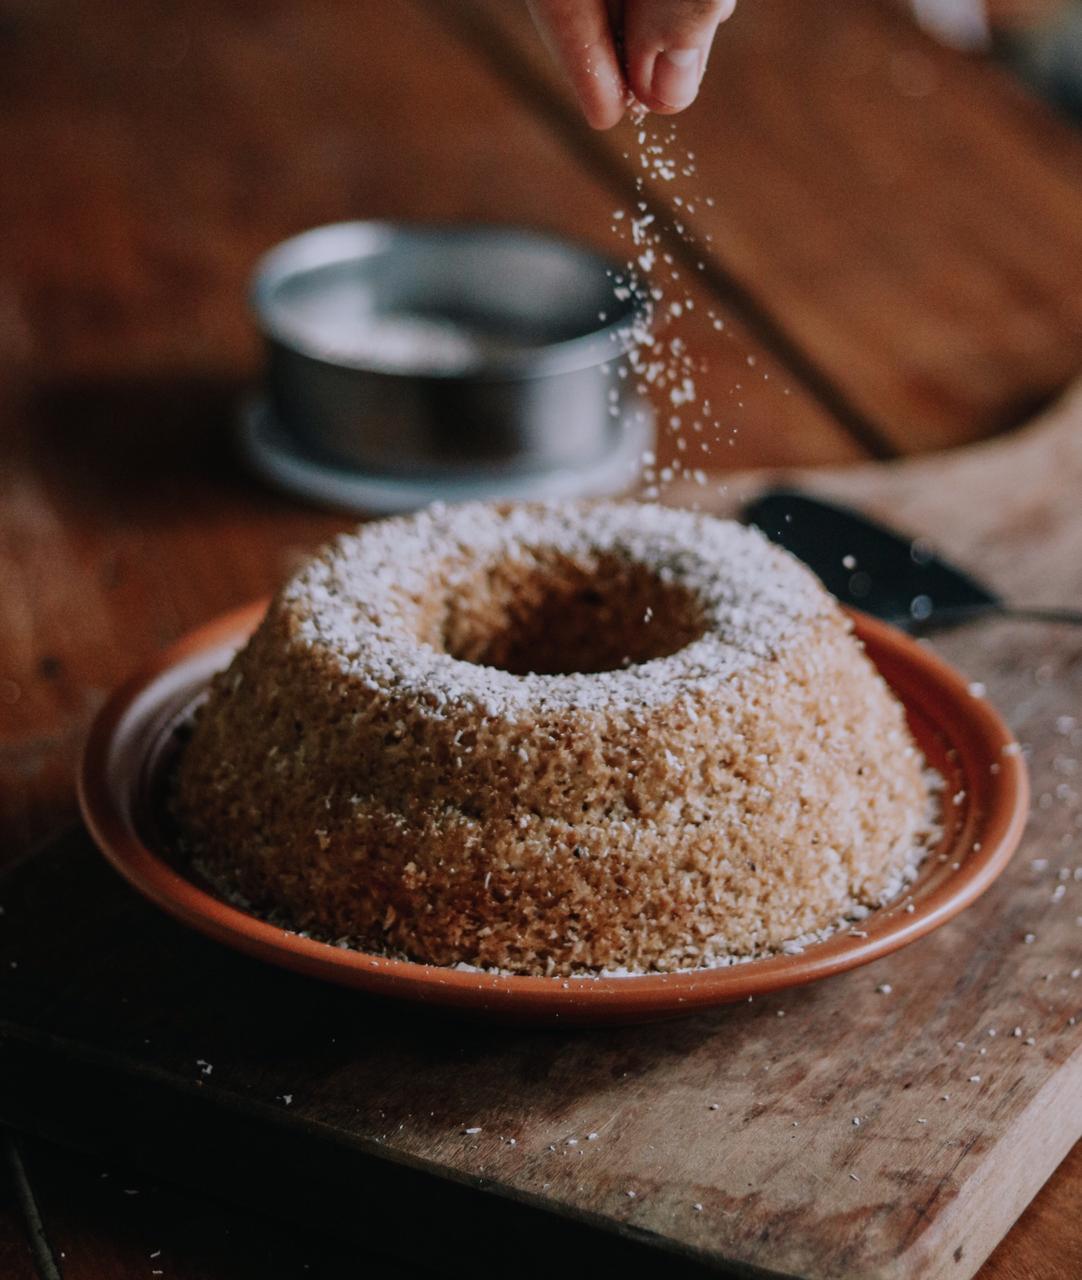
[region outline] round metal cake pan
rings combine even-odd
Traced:
[[[594,463],[613,454],[633,390],[625,358],[648,324],[648,299],[622,268],[582,246],[538,232],[500,226],[428,226],[349,221],[313,229],[280,244],[260,261],[254,275],[250,298],[267,347],[266,393],[275,416],[316,460],[361,472],[411,478],[458,476],[488,469],[527,474]]]
[[[238,424],[237,440],[241,457],[250,470],[275,488],[320,506],[357,515],[386,515],[414,511],[433,502],[456,503],[471,501],[541,501],[622,495],[636,488],[644,454],[655,445],[654,413],[646,401],[631,406],[609,451],[588,463],[554,466],[538,471],[492,466],[438,476],[431,475],[372,473],[347,468],[312,457],[275,417],[267,401],[255,397],[242,406]]]
[[[670,1018],[825,978],[885,956],[948,922],[983,893],[1006,866],[1025,829],[1029,791],[1026,769],[1017,744],[994,708],[971,692],[967,679],[904,633],[867,616],[854,614],[856,635],[905,708],[912,732],[928,761],[945,779],[941,839],[906,892],[860,921],[795,954],[776,954],[723,968],[623,977],[546,978],[451,969],[342,948],[291,932],[220,899],[171,848],[160,817],[162,793],[177,749],[177,731],[217,670],[223,669],[261,620],[265,601],[229,613],[189,634],[114,694],[95,720],[80,766],[79,791],[83,815],[104,856],[139,893],[180,921],[227,946],[276,965],[375,995],[410,1001],[507,1023],[552,1026],[642,1023]]]

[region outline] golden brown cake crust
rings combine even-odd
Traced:
[[[300,929],[440,964],[467,964],[519,972],[643,971],[726,963],[828,928],[855,905],[871,906],[897,892],[916,864],[928,818],[928,794],[901,708],[852,637],[845,617],[808,571],[752,530],[692,513],[627,503],[449,507],[365,527],[328,547],[281,590],[249,645],[216,681],[180,763],[177,814],[199,858],[215,880]]]

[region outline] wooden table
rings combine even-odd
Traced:
[[[159,646],[224,608],[268,590],[299,554],[345,523],[266,493],[238,471],[227,444],[236,397],[258,368],[243,287],[256,254],[288,233],[345,216],[512,220],[574,234],[612,253],[611,213],[635,200],[633,134],[589,135],[511,0],[195,0],[187,5],[63,6],[0,2],[0,796],[0,859],[7,863],[73,822],[72,767],[87,723],[109,688]],[[683,337],[710,360],[699,381],[723,424],[700,463],[713,471],[767,464],[841,463],[960,445],[1019,425],[1082,369],[1082,139],[995,68],[936,47],[882,0],[840,0],[809,15],[801,0],[749,0],[720,37],[701,102],[679,122],[678,143],[697,154],[696,213],[670,209],[685,229],[665,236],[696,307],[684,316]],[[17,1278],[35,1274],[26,1229],[29,1223],[41,1277],[341,1275],[351,1260],[335,1246],[21,1137],[9,1143],[9,1194],[0,1207],[0,1271]],[[980,1274],[997,1278],[1077,1276],[1082,1153],[1077,1147]],[[372,1272],[406,1273],[373,1250]],[[662,432],[662,462],[679,462],[671,435]]]

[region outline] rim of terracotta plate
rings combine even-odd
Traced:
[[[263,600],[229,612],[190,632],[118,689],[95,717],[77,778],[84,821],[108,862],[141,894],[176,919],[226,945],[267,962],[378,995],[466,1011],[508,1021],[573,1025],[672,1017],[810,982],[876,960],[930,933],[970,905],[1004,869],[1020,840],[1028,814],[1029,784],[1019,746],[995,709],[973,690],[966,678],[915,640],[882,621],[852,611],[855,633],[906,709],[914,734],[929,760],[946,778],[942,819],[947,828],[939,845],[930,851],[914,884],[894,901],[797,954],[777,954],[720,968],[615,977],[541,977],[455,969],[346,949],[287,931],[224,901],[177,869],[148,833],[148,799],[159,785],[167,743],[214,671],[223,667],[260,621],[268,602]]]

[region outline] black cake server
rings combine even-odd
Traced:
[[[843,604],[853,606],[909,631],[920,632],[991,615],[1027,620],[1082,625],[1082,610],[1053,607],[1014,607],[977,579],[943,559],[923,539],[906,536],[849,507],[786,488],[766,490],[744,508],[743,518],[808,565]]]

